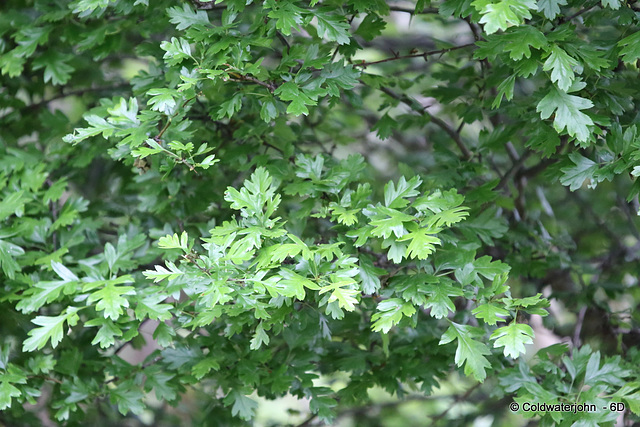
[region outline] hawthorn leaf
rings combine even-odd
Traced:
[[[476,0],[471,3],[482,16],[479,22],[484,25],[484,29],[487,34],[492,34],[500,30],[506,30],[509,26],[522,24],[525,19],[530,19],[531,15],[530,10],[537,10],[537,6],[535,0],[502,0],[495,2],[488,0]]]
[[[592,180],[596,171],[598,170],[598,164],[576,152],[574,152],[569,154],[569,158],[574,164],[573,166],[562,168],[561,171],[563,174],[560,178],[561,185],[562,184],[569,187],[572,192],[582,187],[585,180]]]
[[[543,12],[545,17],[548,19],[553,19],[561,12],[560,6],[567,5],[567,0],[538,0],[537,6],[539,11]]]
[[[553,86],[545,97],[538,104],[536,110],[539,112],[542,119],[548,119],[555,111],[554,128],[559,132],[566,129],[569,135],[576,138],[582,142],[586,142],[591,134],[589,127],[594,124],[590,117],[582,112],[582,110],[592,108],[594,104],[589,100],[578,96],[570,95],[557,89]]]
[[[563,49],[556,45],[551,48],[550,54],[543,65],[543,70],[547,71],[551,70],[551,80],[556,83],[561,90],[565,92],[569,89],[575,80],[575,76],[573,68],[579,65],[578,61],[567,54]]]
[[[454,359],[457,366],[460,367],[464,364],[465,366],[464,371],[466,375],[471,375],[480,382],[483,382],[487,377],[486,370],[492,366],[485,356],[491,354],[489,348],[483,343],[473,338],[479,334],[478,329],[471,326],[458,324],[454,322],[450,322],[450,326],[442,336],[439,345],[443,345],[451,342],[457,340],[457,348]]]
[[[57,347],[63,336],[63,326],[65,321],[69,327],[75,326],[79,319],[77,312],[80,308],[70,306],[65,309],[63,313],[57,316],[38,316],[31,322],[40,326],[29,331],[29,337],[23,343],[22,351],[29,352],[42,349],[50,339],[52,348]]]
[[[504,347],[503,351],[505,356],[509,356],[516,359],[520,354],[525,352],[525,344],[533,344],[534,331],[529,325],[513,322],[508,325],[497,329],[493,332],[490,338],[496,340],[494,344],[494,348]]]

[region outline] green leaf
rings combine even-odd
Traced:
[[[102,133],[103,138],[107,138],[111,136],[115,130],[114,126],[101,117],[96,115],[91,114],[84,117],[90,126],[89,128],[79,128],[75,129],[73,134],[69,134],[64,137],[63,140],[68,143],[76,144],[88,138]]]
[[[270,18],[276,20],[276,28],[282,32],[282,34],[289,36],[292,28],[298,30],[299,25],[302,24],[302,13],[305,11],[289,1],[266,0],[265,3],[265,8],[267,7],[271,9],[267,15]]]
[[[171,304],[161,303],[166,300],[166,296],[159,294],[151,294],[137,300],[137,304],[135,310],[135,315],[138,320],[143,320],[148,317],[150,319],[162,321],[169,320],[172,316],[170,309],[174,308]]]
[[[415,176],[407,182],[405,178],[401,177],[398,182],[396,187],[392,181],[388,182],[385,186],[384,190],[385,206],[395,209],[406,207],[409,203],[408,198],[416,196],[419,194],[418,188],[422,182],[418,176]]]
[[[339,45],[348,44],[350,40],[348,31],[350,27],[348,23],[344,22],[337,16],[322,12],[316,12],[315,15],[318,24],[317,28],[318,36],[328,40],[337,42]]]
[[[478,381],[483,382],[486,377],[486,369],[492,367],[485,356],[490,354],[489,348],[483,343],[472,338],[479,334],[478,329],[467,325],[462,325],[452,322],[442,337],[438,345],[443,345],[451,342],[456,338],[458,343],[454,361],[458,367],[465,365],[464,371],[466,375],[471,375]]]
[[[232,391],[225,397],[224,402],[227,406],[233,403],[232,410],[232,415],[237,416],[244,420],[251,420],[253,417],[258,406],[257,402],[244,395],[238,391]]]
[[[429,255],[435,251],[435,245],[439,245],[441,241],[438,237],[434,236],[433,229],[429,228],[421,228],[403,236],[398,239],[399,242],[408,241],[410,240],[404,256],[408,258],[417,258],[423,260],[427,259]]]
[[[562,168],[561,171],[563,174],[560,178],[560,182],[564,185],[569,187],[572,192],[580,188],[587,179],[591,180],[598,169],[598,165],[591,160],[583,156],[577,152],[569,153],[569,158],[574,164],[573,166]]]
[[[394,233],[397,237],[402,237],[405,233],[404,222],[413,221],[415,217],[403,213],[397,210],[388,208],[381,206],[377,206],[375,209],[375,214],[369,224],[374,227],[371,231],[372,236],[388,238]]]
[[[14,279],[16,272],[20,271],[21,267],[16,260],[16,258],[25,254],[25,252],[21,247],[11,243],[1,240],[0,241],[0,266],[2,270],[6,275],[10,279]]]
[[[154,266],[156,271],[151,270],[147,270],[142,273],[146,278],[151,279],[156,283],[166,279],[172,280],[184,274],[184,272],[177,268],[173,262],[167,261],[166,264],[169,270],[159,265]]]
[[[147,95],[152,96],[148,101],[148,105],[154,110],[158,111],[167,115],[172,115],[174,112],[177,105],[174,97],[177,97],[177,93],[175,90],[163,88],[155,88],[157,89],[152,89],[147,92]],[[184,7],[188,7],[186,3]]]
[[[427,223],[427,227],[431,229],[438,229],[442,227],[449,227],[454,224],[464,220],[469,215],[467,207],[463,206],[460,206],[449,209],[440,211],[428,219]]]
[[[0,221],[2,221],[11,215],[15,214],[21,216],[24,209],[24,204],[31,198],[25,194],[24,190],[18,190],[20,191],[13,192],[6,197],[4,197],[0,206]]]
[[[359,268],[360,266],[359,276],[362,282],[362,291],[366,294],[375,294],[380,288],[380,276],[387,273],[385,269],[375,267],[369,257],[365,255],[360,255],[359,260]]]
[[[192,367],[192,371],[191,371],[195,378],[199,380],[201,379],[212,370],[216,371],[220,369],[220,364],[215,358],[209,357],[202,360]]]
[[[492,34],[499,30],[505,30],[511,25],[521,25],[525,19],[530,19],[531,15],[530,10],[536,10],[537,6],[535,0],[504,0],[494,3],[490,0],[476,0],[471,3],[480,13],[482,17],[479,22],[484,25],[484,29],[487,34]]]
[[[176,25],[176,29],[180,31],[196,25],[203,26],[207,26],[210,24],[207,13],[201,10],[195,11],[192,9],[188,3],[183,3],[183,7],[181,8],[177,6],[171,7],[166,10],[170,18],[170,22]]]
[[[167,65],[174,66],[191,57],[191,49],[188,41],[182,38],[178,38],[172,37],[170,42],[166,41],[163,41],[160,46],[166,52],[163,57]]]
[[[457,297],[463,295],[463,290],[446,282],[441,282],[437,284],[428,284],[421,289],[429,295],[429,297],[424,305],[425,308],[431,310],[430,315],[438,319],[444,318],[451,312],[455,312],[455,307],[450,297]]]
[[[9,382],[4,379],[5,375],[0,373],[0,410],[4,410],[11,407],[11,403],[12,397],[19,397],[23,394],[15,387]]]
[[[263,344],[268,345],[270,341],[269,337],[263,328],[261,321],[256,328],[256,331],[250,343],[250,349],[255,350],[259,349]]]
[[[587,99],[568,94],[552,87],[548,93],[538,104],[536,110],[539,112],[542,119],[548,119],[555,111],[554,128],[559,132],[566,129],[569,135],[576,138],[582,142],[587,142],[591,133],[589,127],[593,125],[593,122],[589,116],[580,111],[593,107],[593,103]]]
[[[63,325],[66,320],[69,327],[75,326],[79,318],[76,313],[80,308],[68,306],[62,314],[50,317],[46,316],[38,316],[32,320],[33,323],[40,326],[29,331],[29,337],[23,343],[22,351],[29,352],[42,349],[47,343],[51,339],[51,345],[54,349],[62,339],[63,335]]]
[[[328,303],[336,301],[338,302],[340,308],[350,311],[355,310],[355,306],[358,302],[356,297],[361,293],[357,290],[344,287],[355,284],[355,280],[348,278],[346,279],[337,277],[333,274],[330,282],[328,285],[321,287],[319,294],[321,295],[328,292],[332,291]]]
[[[452,190],[442,192],[441,190],[436,190],[429,194],[416,199],[411,206],[420,211],[424,211],[428,210],[434,213],[439,213],[446,210],[460,206],[464,200],[464,196],[457,193],[456,189],[450,189]]]
[[[390,116],[386,112],[375,124],[371,130],[376,131],[379,138],[384,140],[389,138],[398,125],[397,121]]]
[[[279,293],[284,296],[289,297],[295,297],[302,301],[305,297],[305,288],[313,290],[319,290],[320,288],[316,283],[307,278],[302,276],[291,270],[282,268],[278,273],[283,277],[278,283]]]
[[[515,82],[516,74],[512,74],[500,83],[497,88],[498,92],[491,106],[494,109],[500,107],[503,97],[509,101],[513,99]]]
[[[476,318],[484,320],[484,322],[490,325],[494,325],[498,322],[503,322],[505,317],[509,316],[509,311],[499,306],[492,302],[487,303],[480,305],[472,311]]]
[[[87,303],[91,304],[97,301],[96,310],[105,312],[103,314],[105,318],[110,318],[116,321],[123,313],[123,308],[129,307],[129,300],[122,295],[135,295],[135,288],[132,286],[118,286],[113,283],[108,283],[102,288],[88,296]],[[126,278],[123,283],[133,283],[133,278],[127,275],[120,279]]]
[[[273,183],[273,179],[265,168],[259,167],[251,176],[249,180],[245,180],[243,187],[239,191],[232,187],[227,187],[224,197],[226,201],[230,202],[232,209],[241,210],[243,217],[251,217],[266,218],[270,217],[280,203],[280,195],[276,194],[276,187]]]
[[[398,298],[391,298],[378,303],[377,312],[372,315],[372,329],[377,332],[388,333],[390,329],[401,321],[403,317],[410,317],[414,315],[416,311],[415,307],[410,303],[404,301]]]
[[[560,6],[563,6],[567,4],[567,0],[538,0],[538,11],[542,11],[547,19],[554,19],[560,12]]]
[[[73,282],[61,281],[44,281],[37,283],[25,293],[25,297],[18,302],[16,308],[26,314],[37,311],[46,304],[53,302],[59,299],[61,293],[69,294],[74,292],[77,288],[77,284]]]
[[[368,41],[372,41],[374,39],[382,33],[386,26],[386,22],[381,17],[374,13],[369,13],[371,14],[367,14],[358,27],[355,33],[363,38]]]
[[[62,264],[55,261],[51,261],[51,265],[53,269],[63,281],[68,282],[74,281],[78,281],[79,279],[78,277]]]
[[[182,249],[185,253],[189,253],[188,236],[187,231],[183,231],[179,237],[176,233],[162,237],[158,240],[158,247],[165,249]]]
[[[75,69],[66,62],[69,58],[61,54],[54,51],[50,51],[33,61],[33,69],[36,70],[44,68],[44,82],[46,83],[50,82],[54,85],[63,85],[68,82]]]
[[[617,43],[622,49],[620,50],[620,54],[624,63],[635,63],[640,57],[640,30],[631,35],[624,38]]]
[[[139,415],[143,413],[145,409],[144,400],[144,395],[140,389],[131,381],[126,381],[126,382],[118,384],[118,386],[109,392],[110,401],[118,407],[118,411],[123,415],[126,415],[130,412]]]
[[[616,10],[620,8],[621,7],[621,3],[620,0],[602,0],[601,2],[604,7],[608,7],[614,10]]]
[[[269,99],[264,101],[263,101],[260,112],[260,116],[262,120],[268,123],[277,117],[277,107],[274,99]]]
[[[561,48],[554,44],[551,48],[550,54],[543,66],[543,70],[547,71],[551,70],[551,80],[556,83],[561,90],[565,92],[569,90],[575,79],[573,68],[579,65],[578,61],[570,56]]]
[[[226,116],[230,118],[238,111],[242,108],[242,93],[236,93],[232,98],[222,103],[217,113],[216,119],[221,120]]]
[[[123,331],[109,319],[100,318],[96,318],[85,322],[84,326],[87,327],[100,326],[100,327],[95,337],[90,344],[94,345],[99,344],[101,348],[107,348],[115,344],[115,337],[119,337],[123,335]]]
[[[533,329],[529,325],[513,322],[508,325],[497,329],[493,332],[490,338],[496,340],[494,344],[494,348],[504,347],[503,351],[505,356],[509,356],[516,359],[520,354],[525,352],[524,344],[532,344],[534,335]]]
[[[86,16],[90,13],[99,8],[106,8],[112,0],[79,0],[72,4],[74,14],[79,14],[82,16]]]

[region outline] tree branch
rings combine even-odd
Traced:
[[[391,11],[408,13],[413,15],[420,14],[437,14],[439,13],[439,9],[435,8],[426,8],[421,11],[416,11],[414,10],[416,9],[397,6],[390,6],[389,9]]]
[[[419,102],[405,94],[399,95],[385,87],[380,87],[379,89],[389,96],[408,105],[414,111],[429,117],[430,121],[446,132],[454,141],[462,153],[465,160],[470,160],[473,156],[472,152],[466,147],[459,134],[448,124],[443,120],[426,111],[426,107],[422,106]]]
[[[365,67],[376,64],[384,63],[398,60],[414,58],[418,58],[422,57],[426,62],[429,56],[441,54],[473,46],[475,46],[475,43],[469,43],[467,44],[441,49],[405,55],[395,55],[394,57],[386,58],[381,60],[366,62],[364,61],[357,63],[352,64],[357,67]]]

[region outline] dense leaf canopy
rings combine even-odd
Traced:
[[[383,1],[379,0],[72,0],[4,0],[0,12],[0,424],[121,425],[323,425],[353,418],[357,425],[469,425],[485,416],[502,426],[524,425],[533,416],[541,425],[592,426],[638,421],[640,412],[640,295],[639,278],[640,108],[640,7],[634,1],[512,0]],[[531,404],[589,404],[591,411],[525,410]],[[411,400],[424,401],[413,415],[401,410]]]

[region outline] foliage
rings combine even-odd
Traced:
[[[640,408],[638,289],[640,137],[637,124],[640,7],[633,2],[553,0],[464,0],[411,2],[266,0],[171,1],[123,0],[6,0],[0,15],[0,265],[2,284],[0,300],[0,422],[38,425],[43,416],[60,424],[118,423],[126,417],[158,424],[244,425],[259,417],[263,402],[287,396],[308,402],[308,412],[274,423],[331,423],[354,414],[362,425],[378,423],[366,409],[381,404],[372,396],[379,388],[399,399],[383,407],[382,420],[390,420],[405,397],[436,400],[435,389],[459,382],[464,388],[444,411],[426,405],[429,421],[463,425],[486,414],[504,426],[536,416],[542,425],[611,425],[620,416],[637,422]],[[511,403],[592,403],[601,409],[589,414],[547,411],[510,413]],[[534,316],[545,316],[545,325],[570,340],[572,346],[537,342]],[[450,409],[467,398],[476,403],[470,412]],[[526,361],[521,357],[532,344],[544,347]]]

